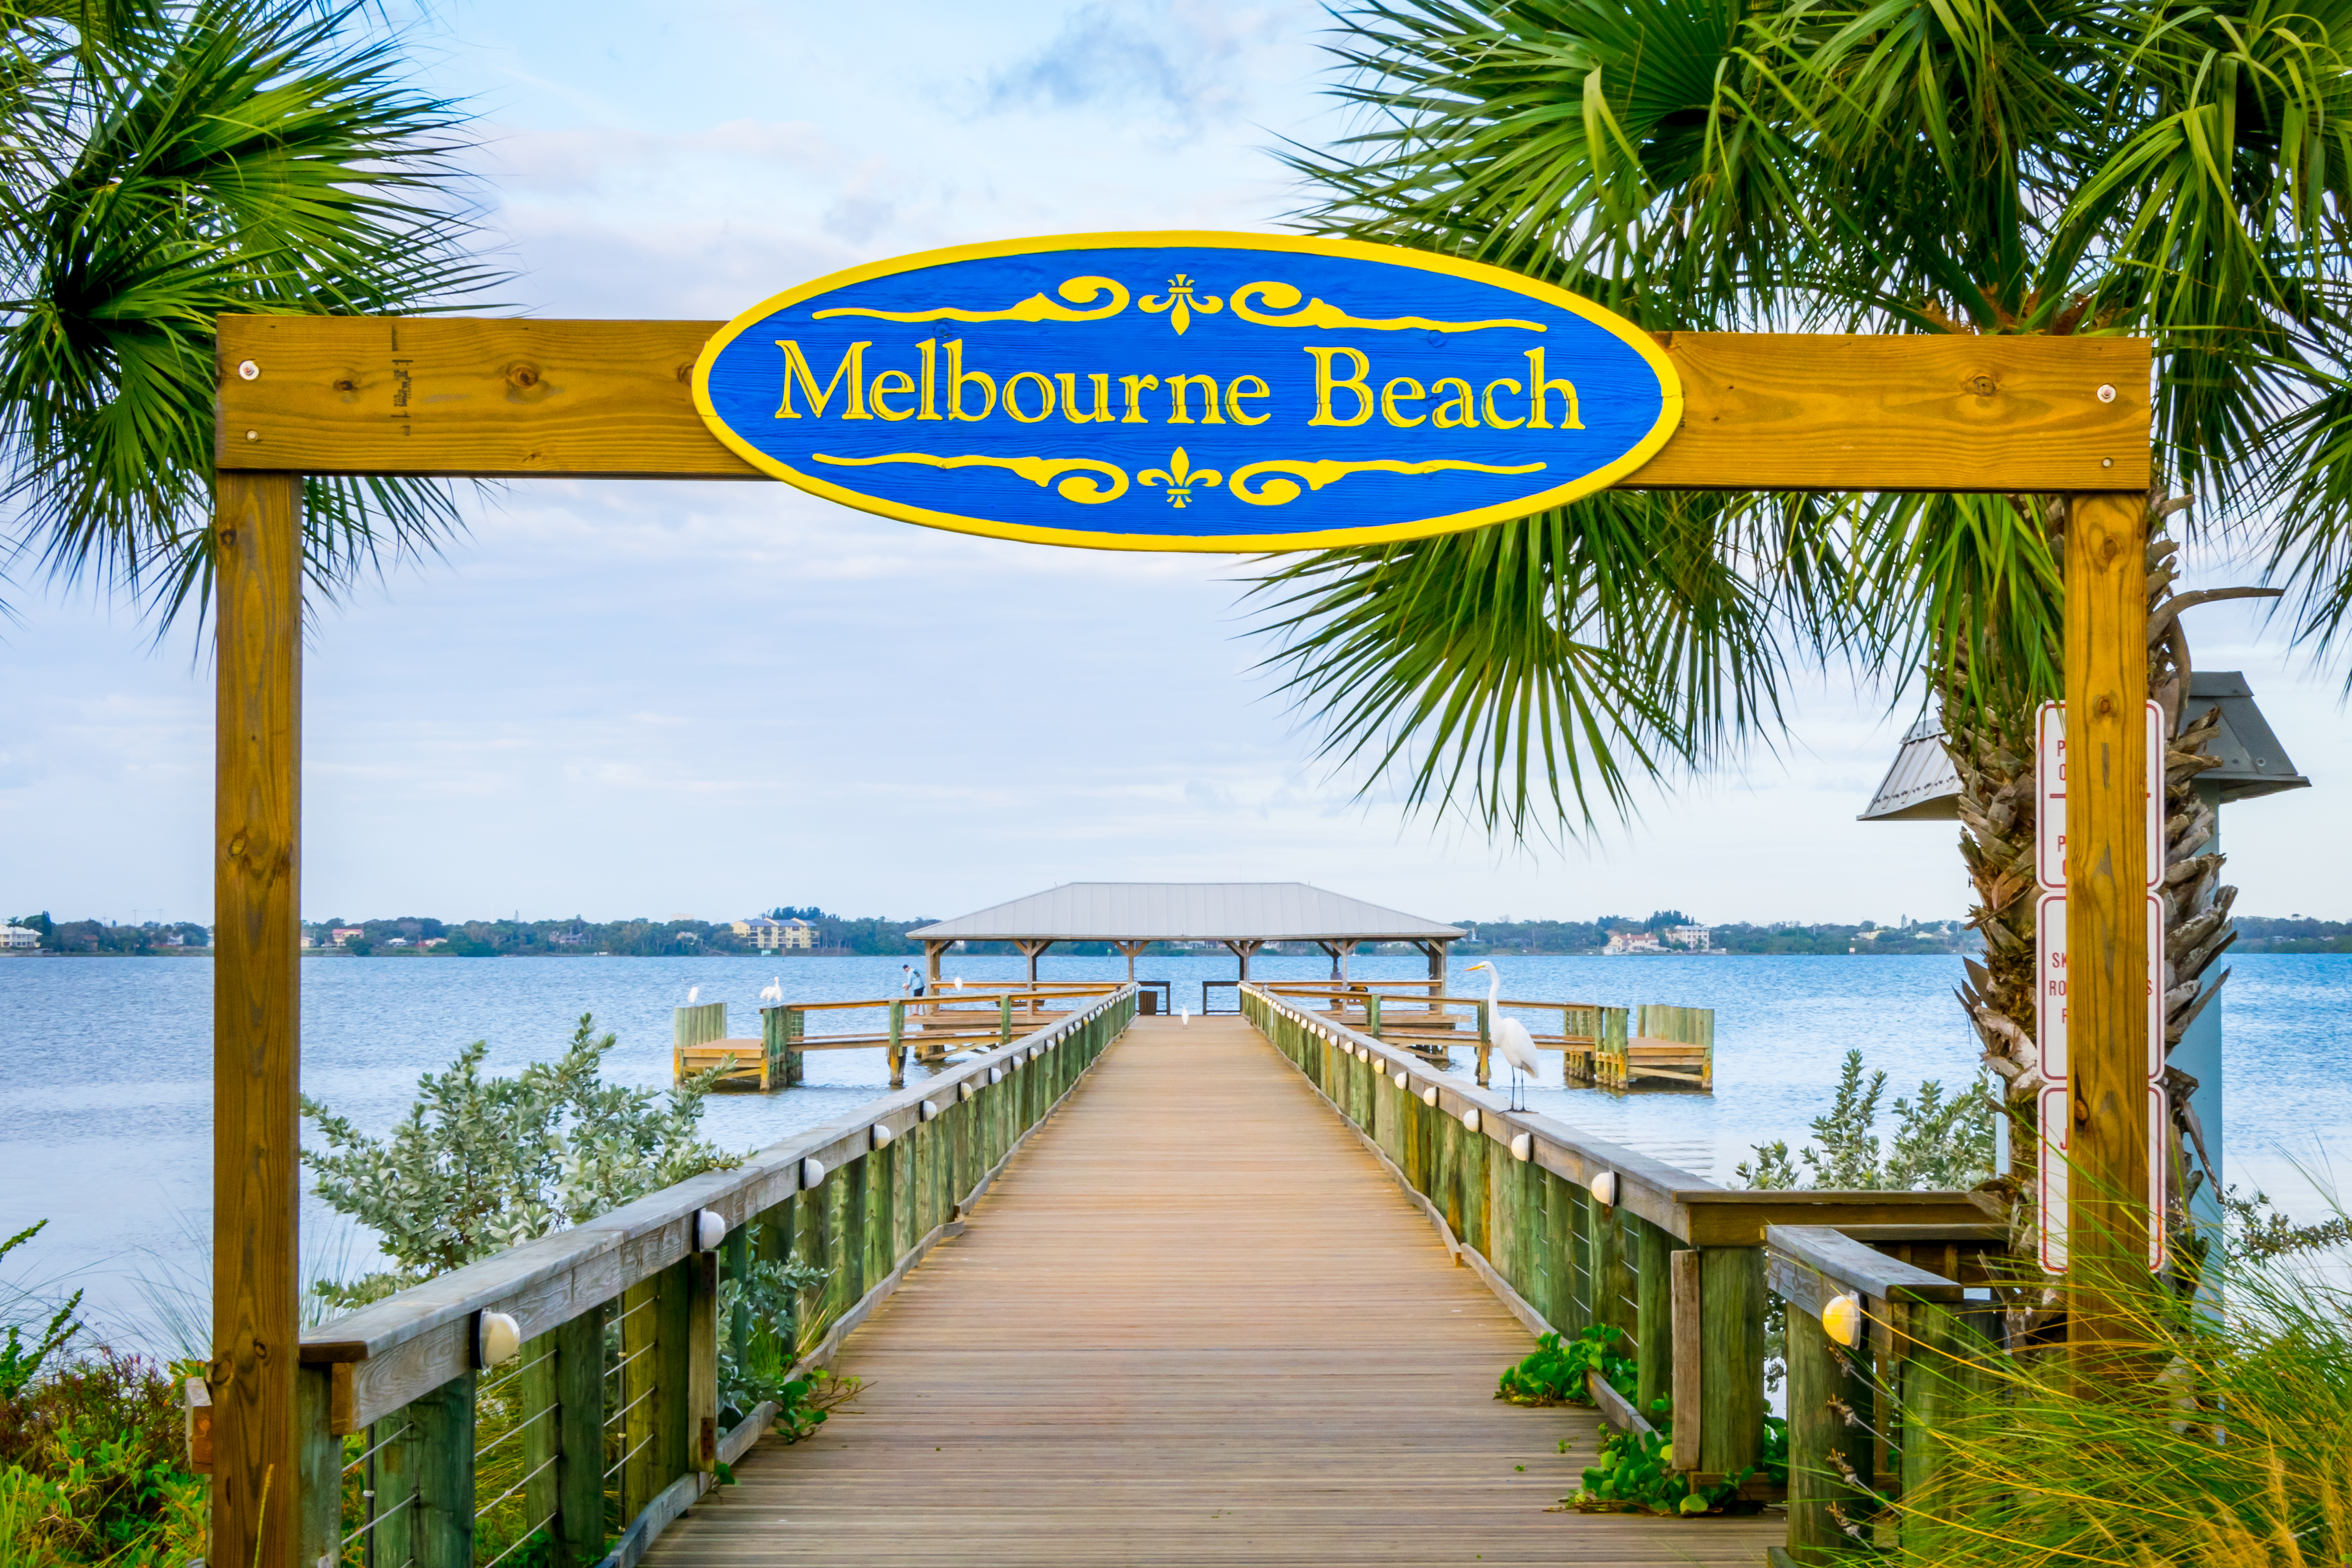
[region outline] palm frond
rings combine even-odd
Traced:
[[[202,0],[194,6],[118,28],[49,59],[47,91],[23,97],[8,126],[29,154],[0,190],[8,296],[0,304],[0,437],[16,552],[61,579],[88,574],[150,598],[163,624],[205,604],[210,580],[215,321],[223,312],[397,312],[446,307],[493,281],[471,254],[472,225],[457,201],[457,108],[402,85],[395,42],[366,32],[357,15],[290,0]],[[313,482],[305,545],[312,585],[326,594],[402,553],[435,549],[458,524],[446,489],[421,481]]]

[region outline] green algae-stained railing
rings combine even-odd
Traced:
[[[1594,1377],[1592,1394],[1614,1426],[1639,1425],[1661,1395],[1678,1412],[1697,1411],[1697,1440],[1675,1443],[1676,1465],[1711,1481],[1757,1463],[1764,1413],[1765,1229],[1769,1225],[1927,1226],[1982,1221],[1982,1212],[1962,1193],[1733,1191],[1533,1112],[1509,1110],[1502,1096],[1473,1087],[1409,1051],[1393,1047],[1256,985],[1243,987],[1243,1012],[1370,1143],[1463,1254],[1532,1331],[1573,1334],[1596,1322],[1622,1329],[1638,1365],[1636,1401],[1630,1406]]]
[[[755,1153],[740,1168],[695,1177],[574,1228],[503,1252],[326,1324],[303,1337],[299,1410],[300,1563],[328,1568],[488,1568],[510,1557],[547,1568],[632,1568],[649,1542],[764,1432],[777,1413],[764,1405],[723,1432],[718,1426],[719,1287],[722,1276],[743,1279],[757,1259],[814,1261],[831,1271],[800,1305],[804,1321],[830,1325],[807,1362],[822,1363],[940,1237],[1135,1015],[1129,985],[982,1056]],[[782,1367],[792,1352],[737,1322],[734,1335]]]

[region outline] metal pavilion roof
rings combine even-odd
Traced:
[[[1075,882],[912,931],[910,937],[926,942],[1046,940],[1062,941],[1453,941],[1465,936],[1465,931],[1298,882],[1256,883],[1153,883]]]
[[[2242,672],[2212,671],[2191,673],[2189,699],[2181,710],[2184,725],[2214,707],[2221,710],[2222,727],[2209,749],[2223,764],[2200,775],[2200,782],[2214,786],[2221,804],[2309,786],[2311,781],[2298,773],[2255,702]],[[1956,819],[1959,780],[1945,746],[1941,723],[1932,716],[1918,721],[1906,734],[1892,765],[1861,819],[1881,821]]]

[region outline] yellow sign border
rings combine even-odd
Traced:
[[[808,492],[860,510],[951,531],[1064,547],[1163,552],[1239,553],[1320,550],[1432,537],[1534,514],[1611,487],[1648,462],[1679,428],[1685,405],[1681,384],[1671,361],[1649,332],[1589,300],[1501,268],[1407,248],[1338,238],[1223,231],[1136,231],[1024,237],[919,252],[841,270],[787,289],[733,317],[705,343],[692,368],[691,395],[696,411],[717,438],[757,468]],[[1453,276],[1509,290],[1582,317],[1630,345],[1650,365],[1659,383],[1662,407],[1652,429],[1619,458],[1565,484],[1499,505],[1377,527],[1251,535],[1131,535],[1010,523],[905,505],[845,488],[795,468],[740,437],[710,404],[707,380],[717,356],[742,332],[779,310],[851,284],[950,262],[1075,249],[1172,247],[1269,250],[1349,258]]]

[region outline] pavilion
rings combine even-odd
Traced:
[[[1335,978],[1344,978],[1346,956],[1363,942],[1407,942],[1427,957],[1431,979],[1443,982],[1450,943],[1465,936],[1465,931],[1301,883],[1147,883],[1082,882],[1067,884],[915,930],[908,935],[923,942],[929,977],[938,981],[941,954],[959,942],[1007,942],[1027,958],[1029,983],[1036,984],[1038,957],[1057,942],[1106,942],[1127,957],[1129,978],[1133,979],[1136,956],[1152,942],[1215,942],[1235,953],[1243,981],[1248,980],[1251,956],[1268,942],[1311,942],[1331,957]]]

